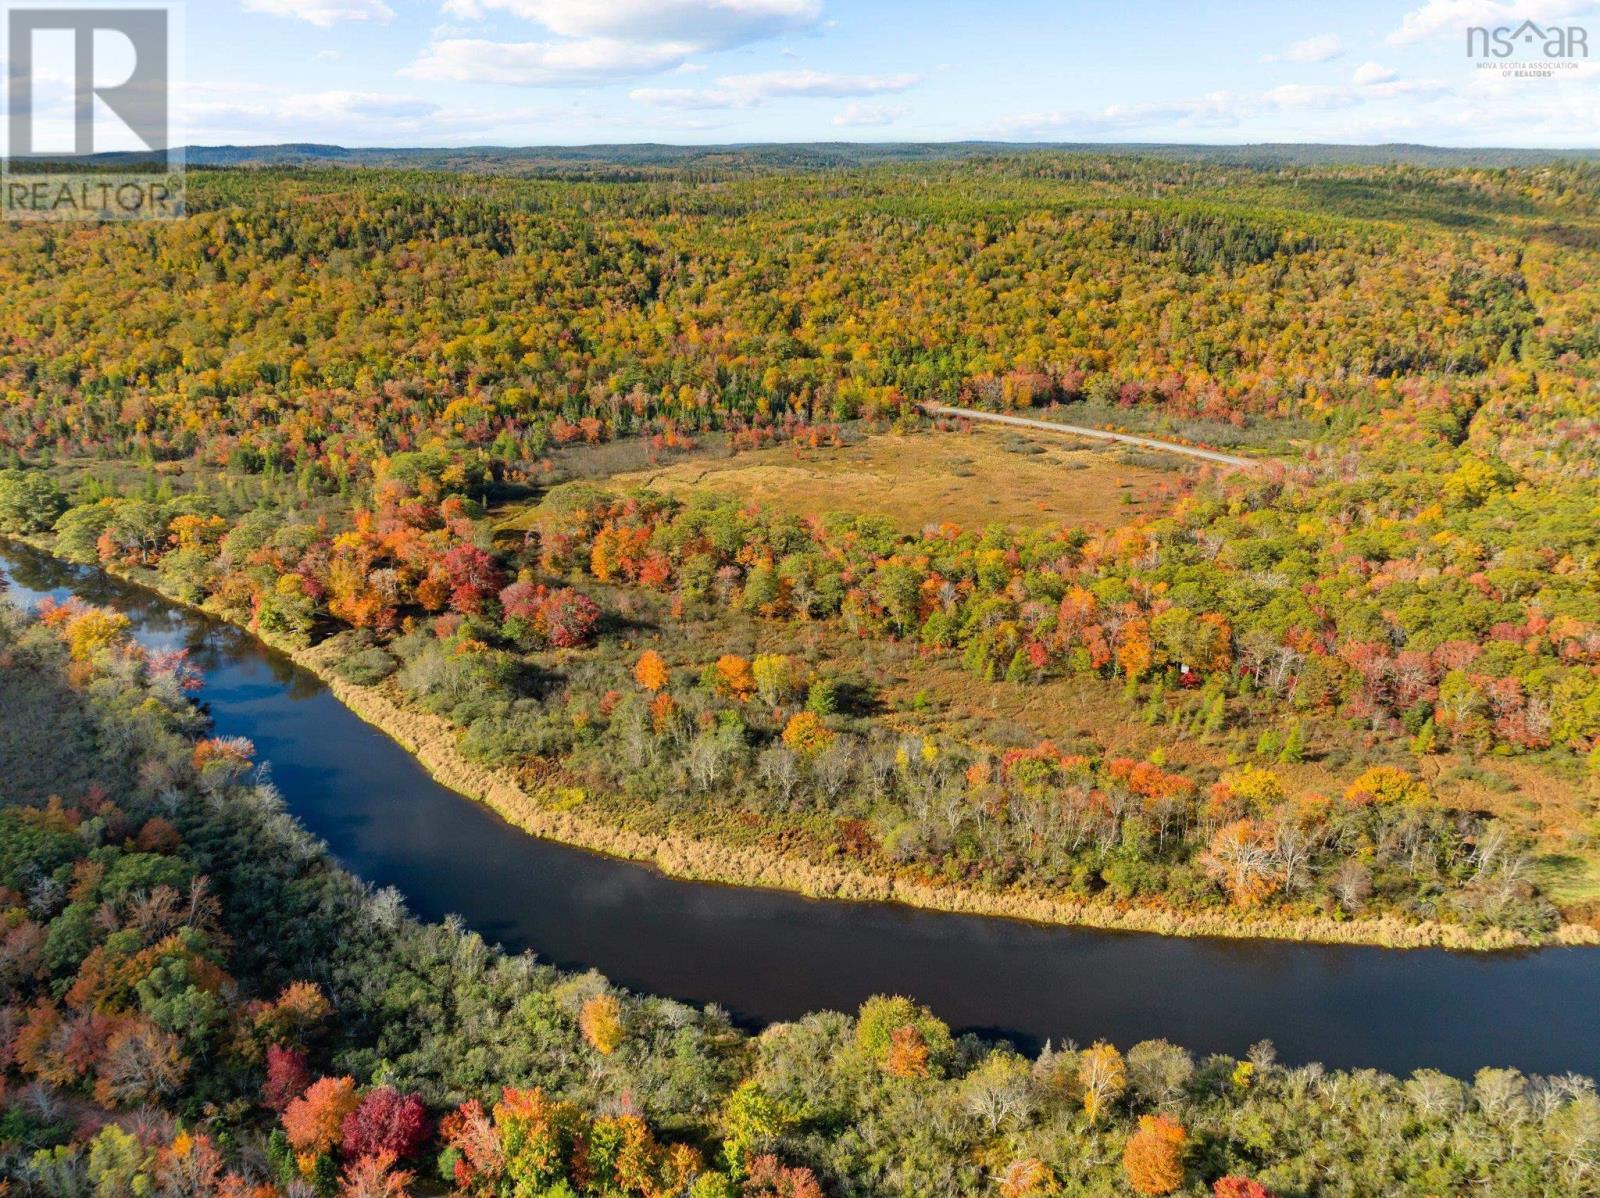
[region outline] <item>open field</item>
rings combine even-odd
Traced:
[[[1111,526],[1157,502],[1177,476],[1169,471],[1124,463],[1116,451],[1078,447],[984,429],[967,434],[873,435],[841,448],[800,449],[786,445],[714,460],[699,455],[658,468],[615,475],[609,484],[617,488],[646,487],[674,495],[702,491],[741,496],[761,505],[800,515],[845,510],[881,516],[908,532],[945,521],[968,529],[994,524],[1020,526],[1069,522]]]

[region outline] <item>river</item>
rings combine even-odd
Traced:
[[[723,1007],[749,1027],[825,1008],[851,1010],[875,992],[912,994],[957,1029],[1008,1037],[1027,1051],[1053,1041],[1108,1039],[1122,1046],[1160,1036],[1197,1051],[1242,1055],[1257,1039],[1271,1038],[1284,1061],[1405,1072],[1428,1066],[1466,1077],[1485,1065],[1600,1075],[1600,948],[1484,954],[1157,936],[1040,926],[1000,919],[920,911],[893,904],[816,901],[781,892],[677,881],[644,867],[530,837],[434,781],[405,751],[344,708],[318,679],[247,634],[93,570],[70,566],[28,548],[0,541],[0,572],[9,578],[8,599],[21,605],[70,594],[126,612],[146,644],[187,648],[206,676],[201,696],[219,734],[249,737],[289,807],[346,868],[375,885],[397,887],[414,913],[431,920],[453,912],[490,940],[569,968],[596,968],[625,987]]]

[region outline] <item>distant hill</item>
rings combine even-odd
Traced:
[[[577,146],[418,148],[356,148],[310,143],[257,146],[193,146],[186,151],[190,167],[340,166],[529,173],[641,169],[822,169],[910,161],[950,161],[976,157],[1021,156],[1047,151],[1141,156],[1247,166],[1408,165],[1427,167],[1510,167],[1565,161],[1600,161],[1600,149],[1456,148],[1396,143],[1372,146],[1292,143],[1265,143],[1249,145],[1198,145],[1147,143],[1017,143],[976,141],[941,143],[787,143],[692,146],[649,143]],[[99,161],[114,166],[121,155],[103,155]]]

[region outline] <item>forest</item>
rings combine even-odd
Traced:
[[[203,608],[294,654],[362,710],[398,712],[433,730],[429,749],[551,815],[730,862],[712,881],[757,881],[756,859],[929,895],[929,904],[1133,929],[1483,949],[1600,942],[1600,167],[1589,161],[1312,162],[1302,156],[997,150],[973,145],[948,154],[805,152],[510,161],[303,153],[191,171],[187,219],[138,225],[6,226],[0,238],[0,532]],[[252,745],[210,735],[186,658],[140,648],[117,613],[69,602],[28,621],[0,610],[0,1068],[0,1168],[19,1194],[671,1195],[773,1198],[883,1194],[1580,1195],[1600,1185],[1600,1104],[1589,1081],[1486,1069],[1473,1080],[1282,1065],[1265,1042],[1244,1058],[1196,1057],[1174,1044],[1054,1044],[1035,1058],[947,1027],[911,995],[750,1032],[726,1017],[505,954],[458,923],[425,925],[339,869],[284,810]],[[1128,432],[1239,456],[1240,469],[1038,432],[1000,435],[924,403]],[[869,471],[936,460],[952,464],[889,516],[863,499]],[[1030,466],[1002,510],[985,490]]]
[[[1466,1082],[1426,1069],[1406,1078],[1281,1065],[1265,1041],[1243,1058],[1194,1056],[1169,1043],[1053,1045],[1035,1059],[950,1029],[907,997],[873,997],[856,1014],[820,1013],[749,1036],[716,1011],[619,992],[596,974],[563,974],[528,957],[509,957],[455,924],[420,925],[393,891],[375,892],[333,865],[254,768],[252,745],[213,737],[188,698],[198,679],[183,654],[140,649],[118,613],[69,601],[28,622],[0,607],[0,675],[12,715],[0,729],[8,773],[0,823],[0,1028],[4,1028],[0,1169],[16,1193],[50,1195],[488,1195],[809,1198],[820,1194],[1209,1195],[1588,1194],[1600,1173],[1600,1103],[1589,1080],[1485,1069]]]
[[[9,295],[0,428],[0,530],[137,577],[287,644],[334,643],[340,675],[450,720],[465,757],[518,775],[542,798],[650,832],[674,830],[978,890],[1064,896],[1109,907],[1221,912],[1232,927],[1268,931],[1282,918],[1408,920],[1497,944],[1586,936],[1600,883],[1589,802],[1600,774],[1600,614],[1593,352],[1600,342],[1591,272],[1599,239],[1592,167],[1320,168],[1044,154],[808,172],[738,168],[714,182],[656,167],[647,182],[305,170],[204,172],[193,218],[165,228],[8,231],[0,250]],[[844,451],[864,437],[963,437],[963,422],[919,413],[927,398],[987,409],[1037,409],[1252,454],[1256,471],[1176,470],[1156,500],[1108,523],[1051,520],[960,527],[933,510],[915,534],[849,510],[799,513],[709,494],[670,495],[609,483],[620,454],[641,466],[787,445],[798,462]],[[999,723],[951,718],[950,666],[996,695],[1021,691],[1150,731],[1136,750],[1051,714]],[[911,693],[897,695],[844,665],[863,646],[895,663]]]

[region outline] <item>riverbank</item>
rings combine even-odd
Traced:
[[[329,643],[303,649],[262,637],[264,641],[319,678],[346,708],[404,748],[441,784],[492,809],[513,826],[541,838],[648,865],[671,877],[692,881],[782,890],[818,899],[900,903],[927,910],[1025,920],[1037,923],[1174,936],[1263,939],[1402,948],[1440,947],[1467,950],[1503,950],[1553,944],[1600,945],[1600,931],[1586,925],[1565,924],[1542,940],[1500,930],[1476,930],[1449,924],[1381,919],[1338,920],[1306,917],[1246,916],[1234,911],[1182,912],[1159,908],[1077,901],[1020,889],[995,893],[870,872],[855,866],[816,861],[755,846],[731,846],[711,839],[680,834],[645,836],[548,801],[544,794],[527,791],[511,774],[474,764],[458,748],[458,732],[446,721],[403,702],[390,683],[365,688],[344,680],[332,668],[338,650]],[[145,571],[109,570],[114,576],[239,627],[214,605],[196,606],[168,593]],[[40,538],[18,538],[45,553],[51,546]]]

